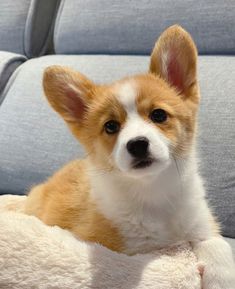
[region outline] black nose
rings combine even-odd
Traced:
[[[130,154],[134,157],[139,158],[143,158],[147,156],[148,154],[148,150],[149,142],[147,138],[145,137],[138,137],[129,141],[128,141],[127,145],[127,149]]]

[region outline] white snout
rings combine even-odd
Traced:
[[[114,161],[118,169],[123,172],[130,175],[137,176],[149,174],[155,174],[163,170],[168,164],[170,159],[169,146],[169,142],[165,136],[161,133],[157,127],[141,118],[138,114],[134,114],[130,117],[129,117],[124,127],[119,134],[116,144],[113,151],[113,155]],[[148,152],[148,157],[152,159],[153,161],[150,166],[145,167],[141,168],[134,168],[133,165],[135,159],[133,155],[131,155],[127,148],[127,143],[131,140],[135,139],[140,137],[145,138],[149,141]]]

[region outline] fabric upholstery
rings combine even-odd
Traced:
[[[1,105],[1,99],[2,101],[1,94],[9,78],[18,66],[23,63],[26,59],[26,57],[22,55],[12,53],[3,51],[0,51],[0,103]]]
[[[178,23],[187,29],[193,36],[201,53],[214,54],[230,54],[235,53],[235,1],[227,0],[223,1],[217,0],[201,0],[197,1],[191,0],[186,1],[180,0],[176,1],[170,0],[147,0],[135,1],[125,0],[121,1],[117,0],[102,0],[98,1],[94,0],[63,0],[57,20],[54,39],[55,43],[55,49],[58,54],[95,53],[122,54],[148,54],[156,39],[165,28],[173,24]]]
[[[85,55],[77,56],[58,56],[43,57],[27,61],[21,67],[14,81],[10,87],[0,108],[0,193],[7,193],[20,194],[24,193],[34,184],[42,181],[65,163],[71,159],[82,156],[82,149],[68,131],[63,121],[49,106],[43,95],[41,84],[42,70],[48,66],[54,64],[70,66],[89,76],[93,81],[104,82],[111,81],[126,75],[146,71],[150,58],[142,56],[89,56]],[[207,189],[210,202],[223,225],[223,231],[226,236],[235,237],[235,145],[234,140],[235,112],[234,85],[235,73],[234,69],[235,61],[233,57],[226,57],[201,56],[199,60],[199,71],[202,99],[200,114],[198,148],[201,161],[200,165]]]
[[[231,237],[235,237],[235,128],[235,100],[234,96],[235,90],[234,82],[235,76],[235,72],[234,68],[235,62],[235,57],[216,57],[208,56],[200,64],[200,81],[202,95],[201,104],[198,141],[200,161],[200,165],[208,195],[211,205],[217,213],[221,222],[224,234]]]
[[[26,55],[27,57],[31,57],[39,55],[45,52],[46,49],[49,44],[51,37],[50,33],[58,4],[59,0],[42,1],[38,0],[23,0],[19,1],[0,1],[0,40],[0,50],[4,50]]]
[[[0,28],[1,26],[0,35],[0,49],[2,50],[11,51],[17,53],[24,54],[24,40],[23,42],[25,24],[27,19],[27,15],[30,4],[30,0],[23,0],[21,1],[0,1]]]

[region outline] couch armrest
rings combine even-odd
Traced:
[[[4,51],[0,51],[0,103],[1,105],[2,97],[2,93],[5,87],[5,86],[8,81],[10,77],[16,69],[19,66],[25,61],[28,59],[26,57],[22,55]]]

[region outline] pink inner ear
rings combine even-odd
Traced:
[[[184,89],[184,82],[182,69],[180,65],[177,60],[176,53],[174,52],[170,52],[167,68],[168,79],[171,84],[177,88],[179,92],[182,92]]]
[[[65,105],[68,111],[68,112],[72,118],[80,120],[83,118],[86,107],[84,103],[84,102],[79,95],[79,92],[70,88],[66,90],[66,101]]]

